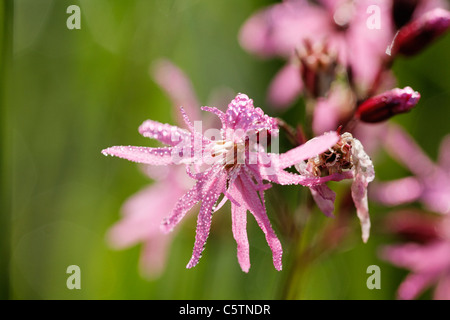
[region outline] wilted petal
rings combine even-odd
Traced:
[[[310,186],[311,193],[318,207],[325,215],[329,217],[333,217],[334,205],[336,195],[326,184],[323,184],[311,187]]]
[[[370,221],[368,204],[367,193],[368,184],[375,179],[375,175],[374,168],[371,159],[365,152],[359,140],[354,139],[352,145],[352,156],[354,163],[354,180],[351,187],[351,191],[353,200],[357,211],[357,215],[360,220],[362,229],[362,238],[364,242],[367,242],[370,232]]]

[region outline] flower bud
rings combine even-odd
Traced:
[[[409,87],[405,87],[404,89],[397,88],[367,99],[359,105],[355,114],[356,118],[364,122],[371,123],[377,123],[386,120],[395,115],[410,111],[418,102],[420,98],[420,94]]]
[[[391,55],[402,54],[406,56],[411,56],[416,54],[423,50],[436,39],[447,31],[450,26],[450,12],[440,8],[438,8],[428,12],[419,18],[409,23],[400,29],[396,35],[391,45],[387,52]]]

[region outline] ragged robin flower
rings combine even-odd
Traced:
[[[334,131],[315,138],[302,145],[282,154],[267,152],[267,147],[263,142],[265,136],[276,137],[278,133],[277,120],[264,114],[262,110],[253,106],[253,101],[244,94],[239,94],[229,105],[225,113],[214,107],[203,107],[202,109],[216,114],[222,122],[222,129],[213,132],[208,130],[203,134],[198,128],[198,123],[192,124],[186,115],[184,115],[188,130],[150,120],[145,121],[138,130],[142,135],[159,140],[169,146],[158,148],[123,146],[116,146],[103,150],[102,154],[117,156],[131,161],[153,165],[165,165],[178,164],[185,165],[187,174],[195,180],[195,185],[175,203],[172,212],[162,223],[162,230],[170,233],[194,205],[201,201],[200,211],[198,215],[195,242],[192,256],[186,268],[192,268],[198,263],[210,232],[213,213],[229,200],[231,204],[232,231],[237,244],[237,257],[242,270],[248,272],[250,267],[249,246],[246,227],[247,219],[247,210],[251,212],[265,236],[273,256],[273,264],[278,271],[282,269],[282,246],[273,229],[266,213],[264,198],[264,191],[272,186],[267,181],[284,185],[297,184],[311,187],[332,180],[343,179],[342,175],[330,175],[326,177],[305,176],[291,173],[284,170],[297,162],[311,158],[327,150],[339,141],[339,137]]]

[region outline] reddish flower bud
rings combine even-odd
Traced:
[[[364,122],[375,123],[386,120],[395,115],[410,111],[418,102],[420,98],[420,94],[409,87],[405,87],[404,89],[397,88],[383,93],[379,95],[370,98],[366,100],[359,105],[355,114],[356,118]]]
[[[387,53],[391,55],[402,54],[406,56],[411,56],[416,54],[423,50],[437,38],[446,32],[450,26],[450,12],[440,8],[438,8],[428,12],[419,18],[401,28],[396,35],[392,43],[390,48],[388,48]]]

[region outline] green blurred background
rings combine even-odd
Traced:
[[[1,0],[1,125],[2,129],[0,251],[0,297],[4,299],[280,299],[287,280],[287,271],[278,272],[273,268],[270,251],[261,232],[253,218],[249,218],[249,236],[252,267],[247,275],[241,271],[236,259],[236,246],[231,231],[229,205],[214,216],[212,230],[200,263],[193,270],[184,268],[192,252],[195,230],[195,213],[182,225],[171,246],[167,268],[159,279],[147,280],[140,276],[138,268],[140,245],[121,251],[112,250],[105,241],[105,233],[120,217],[120,207],[128,197],[150,183],[137,166],[127,161],[104,157],[99,151],[113,145],[150,145],[149,140],[138,135],[137,128],[146,118],[173,123],[170,101],[149,76],[149,66],[158,58],[167,57],[185,71],[192,81],[201,103],[205,105],[213,88],[224,87],[247,94],[270,115],[279,115],[264,106],[266,87],[283,62],[276,59],[264,61],[247,54],[236,41],[239,28],[255,10],[274,2],[266,0],[163,0]],[[376,228],[390,209],[371,204],[372,234],[368,244],[361,243],[359,226],[354,215],[353,235],[333,253],[322,256],[304,272],[299,299],[394,299],[396,289],[406,273],[380,260],[376,254],[381,244],[392,243],[393,238]],[[450,36],[447,35],[418,57],[396,61],[394,67],[400,87],[408,85],[422,93],[422,101],[413,112],[397,117],[395,121],[403,124],[434,160],[440,140],[449,131],[450,105]],[[408,173],[387,157],[381,156],[375,164],[377,173],[383,180],[403,176]],[[69,290],[66,286],[66,267],[74,264],[81,267],[81,290]],[[374,264],[381,267],[381,290],[370,290],[366,287],[367,267]],[[66,8],[73,4],[81,6],[81,30],[68,30]],[[277,226],[276,207],[271,206],[269,214],[284,246],[286,270],[293,252]],[[295,205],[298,197],[297,189],[289,187],[283,197]],[[291,121],[302,114],[300,104],[283,115]],[[319,212],[310,217],[312,226],[329,223]]]

